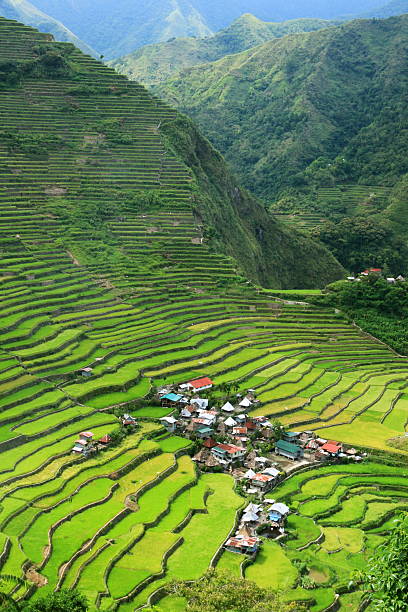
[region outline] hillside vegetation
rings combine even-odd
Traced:
[[[321,612],[334,602],[337,586],[349,583],[349,533],[334,533],[329,545],[344,552],[331,559],[330,582],[305,593],[297,548],[316,540],[316,531],[333,521],[359,530],[353,540],[353,566],[361,567],[374,542],[367,531],[385,525],[405,506],[406,473],[399,465],[408,451],[392,446],[394,438],[402,439],[406,427],[408,360],[361,332],[333,309],[280,298],[246,279],[244,269],[254,282],[264,278],[277,285],[322,280],[342,271],[324,251],[271,221],[262,207],[239,187],[220,157],[189,121],[136,85],[68,44],[51,42],[50,37],[12,21],[0,18],[1,116],[0,161],[0,456],[0,572],[28,579],[13,591],[14,598],[36,598],[61,588],[77,588],[88,597],[91,610],[130,612],[151,602],[151,596],[174,580],[198,580],[216,560],[243,503],[229,474],[199,473],[188,455],[190,440],[167,435],[157,419],[171,411],[154,403],[154,388],[163,383],[182,382],[205,375],[214,378],[218,405],[223,383],[234,384],[240,393],[254,387],[260,399],[256,411],[281,420],[289,428],[313,428],[326,437],[393,453],[392,466],[378,465],[328,466],[333,477],[319,491],[323,499],[315,500],[315,488],[297,480],[278,491],[281,499],[291,499],[301,485],[306,504],[293,526],[294,562],[286,550],[265,544],[258,580],[266,581],[279,562],[282,568],[272,586],[279,587],[282,576],[293,598],[307,599],[314,612]],[[72,447],[82,431],[92,431],[96,440],[110,433],[115,444],[85,459],[72,454]],[[125,434],[116,415],[131,412],[139,424]],[[323,565],[330,559],[323,549],[316,562]],[[93,368],[91,377],[82,377],[84,367]]]
[[[384,230],[407,239],[392,212],[406,204],[401,182],[407,170],[407,113],[405,101],[407,90],[407,53],[408,15],[384,20],[355,21],[341,26],[310,33],[291,35],[224,58],[216,62],[191,68],[154,90],[191,116],[232,165],[245,185],[293,223],[300,212],[306,230],[330,218],[336,223],[340,218],[380,214],[372,221],[384,226]],[[406,270],[408,259],[395,241],[387,246],[400,256],[393,273],[399,273],[402,260]],[[342,263],[350,268],[354,263],[346,258]],[[382,264],[390,263],[385,255],[380,257]],[[401,222],[405,228],[405,214]],[[368,260],[365,265],[376,263]]]
[[[145,46],[128,55],[112,61],[108,63],[120,73],[147,86],[157,85],[174,76],[179,72],[195,65],[215,61],[227,55],[238,53],[273,39],[281,37],[291,33],[317,30],[336,23],[319,19],[300,19],[278,23],[272,23],[264,22],[249,13],[238,18],[227,28],[210,37],[202,39],[196,38],[174,38],[166,42]]]

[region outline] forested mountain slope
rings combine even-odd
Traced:
[[[86,53],[92,55],[96,55],[95,51],[80,39],[60,22],[46,14],[37,8],[31,3],[26,0],[0,0],[0,16],[19,21],[36,28],[43,32],[52,34],[57,41],[70,42]]]
[[[16,57],[12,46],[6,51],[8,62],[1,65],[4,87],[11,87],[15,105],[26,115],[23,122],[10,113],[1,133],[3,146],[17,152],[38,153],[33,177],[29,171],[26,178],[33,183],[41,196],[40,201],[46,201],[50,174],[57,177],[56,186],[72,204],[80,217],[86,216],[86,204],[81,204],[81,194],[97,188],[91,181],[97,176],[101,200],[88,203],[94,213],[103,219],[120,214],[122,204],[136,196],[133,190],[144,187],[142,169],[146,169],[146,188],[166,190],[167,176],[175,175],[174,189],[180,190],[187,208],[194,211],[213,247],[240,260],[243,269],[254,281],[286,286],[302,283],[318,285],[342,271],[328,254],[303,237],[280,227],[253,198],[239,188],[222,159],[198,133],[192,124],[149,95],[141,86],[134,84],[90,58],[80,57],[81,64],[77,64],[77,51],[68,45],[50,43],[50,50],[45,45],[39,51],[33,43],[28,64]],[[54,121],[45,123],[48,133],[31,133],[37,110],[43,120],[43,111],[31,97],[25,98],[22,84],[27,79],[51,77],[50,94],[48,117],[53,116]],[[141,164],[138,140],[148,136],[158,148],[155,156]],[[145,106],[147,118],[153,118],[141,127],[136,111]],[[319,280],[320,258],[327,259],[327,274]],[[20,184],[23,178],[18,173],[9,175],[10,186]],[[294,269],[299,248],[304,255],[303,261]],[[100,110],[89,115],[88,107],[96,104]],[[68,134],[59,132],[64,122],[68,122]],[[108,83],[97,81],[106,71]],[[124,186],[125,194],[114,190]],[[135,145],[137,154],[131,155]],[[73,212],[73,222],[78,222]]]
[[[217,33],[213,36],[202,39],[193,37],[187,38],[175,38],[169,41],[143,47],[130,54],[108,63],[120,73],[147,86],[156,85],[174,76],[180,71],[195,65],[215,61],[227,55],[238,53],[246,50],[275,38],[280,38],[290,33],[311,31],[334,25],[335,22],[318,19],[300,19],[277,23],[267,23],[250,14],[244,14],[233,22],[229,27]]]
[[[191,68],[155,90],[170,102],[189,114],[232,165],[246,186],[267,202],[278,202],[278,210],[294,212],[300,209],[324,218],[328,212],[341,217],[359,214],[382,212],[393,200],[402,198],[397,185],[407,171],[407,55],[408,15],[382,20],[359,20],[337,27],[310,33],[292,35],[266,43],[242,53],[226,57],[216,62]],[[356,191],[347,189],[355,185],[368,186]],[[397,193],[389,193],[395,186]],[[338,184],[341,188],[331,191]]]
[[[33,5],[62,22],[76,34],[108,59],[116,58],[132,52],[143,45],[165,41],[175,36],[180,37],[191,36],[204,37],[226,27],[243,14],[250,12],[262,20],[272,22],[303,18],[311,18],[332,19],[341,14],[359,13],[376,9],[384,3],[380,0],[336,0],[329,3],[324,0],[294,0],[289,3],[283,0],[227,0],[223,2],[215,0],[146,0],[136,2],[132,0],[106,0],[99,2],[92,0],[34,0]]]
[[[51,42],[50,37],[9,20],[0,19],[0,548],[0,573],[27,579],[16,587],[3,581],[1,589],[19,600],[77,587],[88,598],[90,610],[130,612],[153,603],[172,580],[197,581],[218,557],[245,500],[235,491],[233,478],[227,473],[200,473],[189,456],[190,440],[166,433],[158,419],[174,410],[157,404],[156,386],[210,375],[216,384],[213,403],[222,406],[226,383],[242,394],[255,388],[260,403],[250,412],[280,419],[288,429],[314,429],[322,436],[392,454],[389,465],[366,462],[304,473],[273,491],[294,510],[289,548],[267,541],[259,564],[248,567],[248,577],[269,581],[277,562],[285,569],[273,583],[290,599],[306,601],[313,612],[322,612],[341,598],[341,604],[358,603],[360,593],[343,593],[355,568],[362,568],[380,539],[370,531],[384,529],[406,505],[406,450],[393,447],[391,439],[406,440],[408,360],[362,332],[333,310],[274,297],[274,292],[252,284],[243,274],[278,285],[324,282],[342,272],[324,250],[275,224],[252,198],[241,190],[217,153],[188,120],[123,77],[68,44]],[[333,536],[323,547],[306,549],[328,525],[347,527],[352,519],[356,541],[352,550]],[[72,454],[81,431],[99,440],[110,433],[111,445],[96,453]],[[302,569],[307,564],[329,578],[310,590]],[[118,416],[131,413],[138,424],[125,431]],[[317,504],[314,493],[323,473],[329,478]],[[230,567],[223,553],[220,565]]]

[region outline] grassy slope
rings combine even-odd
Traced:
[[[250,14],[245,14],[238,18],[228,27],[212,36],[204,39],[194,38],[176,38],[166,42],[149,45],[141,48],[126,56],[114,60],[108,63],[122,74],[147,86],[157,85],[173,77],[179,72],[193,66],[218,60],[225,56],[241,52],[275,38],[279,38],[291,33],[312,31],[327,27],[335,23],[319,19],[299,19],[278,23],[271,23],[265,22]]]

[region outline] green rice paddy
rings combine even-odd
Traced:
[[[192,206],[192,177],[182,162],[166,147],[158,125],[173,118],[175,113],[144,90],[71,47],[84,86],[97,87],[92,98],[75,96],[76,75],[41,80],[27,78],[0,100],[2,129],[23,137],[50,133],[65,143],[40,157],[0,142],[0,188],[0,246],[2,262],[0,281],[0,547],[8,541],[9,551],[2,559],[1,573],[22,576],[30,564],[49,582],[34,593],[34,598],[60,587],[81,588],[96,610],[132,611],[148,603],[152,594],[173,579],[197,580],[208,568],[233,527],[237,512],[245,502],[235,491],[229,474],[197,474],[184,438],[164,435],[157,419],[170,412],[146,399],[151,387],[209,374],[218,383],[233,382],[241,391],[253,386],[261,400],[254,413],[278,418],[291,429],[314,429],[322,436],[404,456],[387,441],[406,432],[408,362],[346,322],[339,314],[306,304],[310,291],[262,291],[243,281],[241,271],[230,257],[213,252],[202,238],[202,228]],[[310,601],[312,611],[319,612],[332,604],[337,586],[347,584],[352,569],[361,567],[397,512],[406,507],[406,472],[401,468],[367,462],[362,465],[324,467],[292,476],[273,495],[290,504],[289,537],[280,544],[266,542],[257,561],[243,573],[263,586],[288,589],[288,597]],[[119,445],[84,461],[70,453],[79,432],[91,429],[96,439],[119,427],[112,409],[118,407],[139,417],[139,428]],[[0,50],[0,62],[36,59],[36,45],[50,45],[46,35],[0,18],[0,35],[8,38]],[[68,230],[62,214],[88,200],[98,209],[109,209],[109,221],[98,228],[86,217]],[[138,211],[129,195],[152,189],[162,194],[161,207]],[[305,561],[314,577],[328,576],[312,591],[303,588],[297,560]],[[242,558],[224,552],[218,564],[240,575]],[[123,210],[110,212],[112,188],[125,194]],[[162,610],[183,611],[184,601],[165,596]],[[342,595],[342,608],[353,606],[359,594]],[[84,379],[79,370],[90,365],[93,376]]]

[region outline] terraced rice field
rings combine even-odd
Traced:
[[[385,208],[390,191],[390,188],[378,185],[372,186],[352,184],[350,185],[341,185],[333,187],[324,187],[317,189],[317,205],[320,210],[330,211],[333,206],[335,206],[335,212],[341,210],[343,216],[348,216],[359,215],[363,216],[375,213]],[[326,219],[325,215],[320,212],[308,212],[301,211],[294,213],[277,212],[276,216],[290,226],[296,227],[305,230],[311,230],[322,224]]]
[[[203,239],[203,227],[192,205],[192,176],[166,146],[159,125],[175,113],[139,87],[71,48],[80,69],[81,85],[94,88],[92,96],[78,95],[78,81],[70,77],[46,80],[27,79],[0,100],[1,130],[23,135],[53,133],[62,140],[44,156],[30,155],[0,139],[0,454],[0,561],[2,573],[21,575],[34,563],[41,578],[38,594],[63,586],[81,588],[97,609],[135,610],[171,578],[196,579],[205,571],[232,528],[237,509],[242,505],[229,476],[210,474],[198,478],[182,442],[178,438],[154,439],[161,431],[149,404],[136,410],[133,402],[146,396],[152,385],[208,374],[218,382],[238,382],[241,389],[255,388],[262,403],[256,412],[278,418],[294,429],[311,427],[326,437],[391,451],[386,440],[404,433],[407,420],[408,362],[329,311],[290,301],[290,294],[279,299],[241,279],[234,260],[211,251]],[[57,213],[74,202],[108,204],[112,189],[155,189],[167,198],[161,209],[144,213],[127,206],[91,237],[81,224],[72,226],[67,249],[67,226]],[[97,437],[118,427],[110,408],[120,405],[140,417],[141,428],[120,446],[83,462],[69,452],[79,431],[91,429]],[[337,508],[335,497],[323,501],[345,527],[360,525],[370,545],[375,541],[372,526],[389,500],[366,490],[354,515],[346,500]],[[35,46],[47,44],[47,36],[0,18],[0,35],[8,40],[0,49],[0,61],[35,58]],[[304,503],[304,523],[312,533],[316,509]],[[266,569],[277,550],[273,545],[263,552],[262,562]],[[84,379],[77,372],[86,365],[94,368],[92,378]],[[100,135],[107,125],[116,125],[115,138]],[[321,586],[321,600],[331,599],[332,589]],[[237,566],[236,558],[220,562]],[[326,515],[325,529],[333,527]],[[27,596],[23,588],[16,595]]]
[[[382,464],[368,462],[364,465],[330,466],[308,470],[289,478],[273,491],[273,497],[288,504],[292,510],[287,525],[288,537],[280,542],[265,541],[255,564],[250,565],[235,563],[236,555],[225,552],[221,558],[219,565],[256,582],[264,587],[269,585],[287,591],[288,599],[307,601],[312,611],[326,610],[335,600],[336,593],[340,593],[340,608],[357,610],[360,593],[348,587],[354,571],[363,570],[368,559],[401,512],[408,510],[408,467],[397,468]],[[302,587],[305,579],[314,581],[313,589]]]

